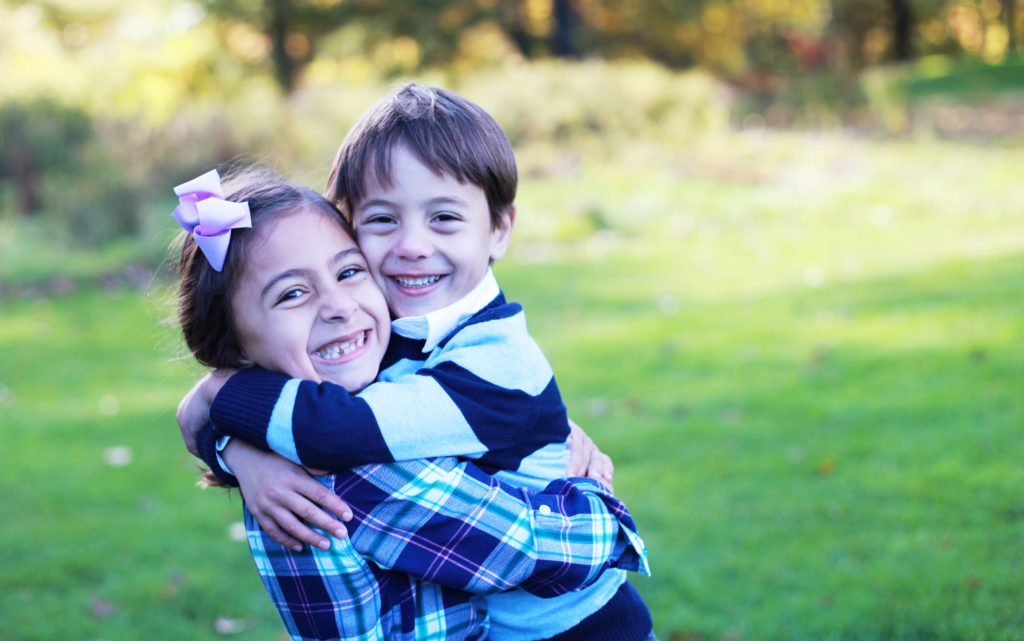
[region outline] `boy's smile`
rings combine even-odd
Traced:
[[[393,316],[397,318],[421,315],[446,307],[468,294],[482,279],[491,261],[505,256],[514,220],[514,211],[510,209],[497,227],[492,227],[489,206],[483,189],[475,184],[460,182],[449,174],[436,174],[403,145],[392,150],[392,185],[383,185],[373,173],[366,177],[366,197],[356,206],[352,219],[360,246],[371,271],[384,293]]]

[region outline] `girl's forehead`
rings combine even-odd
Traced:
[[[327,239],[344,247],[356,245],[356,241],[336,216],[313,207],[305,206],[264,218],[257,218],[254,222],[250,236],[247,240],[242,264],[249,266],[265,263],[270,256],[283,254],[301,258],[305,247]],[[248,270],[244,266],[239,276],[243,276]]]

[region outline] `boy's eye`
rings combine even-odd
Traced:
[[[370,225],[377,224],[375,225],[389,224],[394,222],[394,217],[386,214],[371,214],[364,219],[362,225]]]
[[[433,219],[437,222],[451,222],[458,221],[459,217],[455,214],[451,212],[439,212],[433,215]]]

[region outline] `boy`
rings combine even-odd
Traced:
[[[313,468],[340,469],[367,463],[450,455],[467,457],[503,481],[540,490],[552,479],[564,477],[568,461],[569,422],[549,365],[528,332],[520,305],[506,303],[489,266],[505,254],[515,219],[516,165],[509,141],[492,117],[470,101],[446,91],[409,85],[370,109],[342,142],[326,193],[352,223],[371,272],[384,293],[393,317],[393,338],[377,381],[355,396],[336,386],[301,381],[265,371],[241,371],[226,380],[213,378],[199,398],[215,398],[208,415],[219,430]],[[544,600],[518,590],[487,597],[492,639],[617,639],[643,641],[651,632],[650,613],[621,571],[610,570],[587,589]],[[323,358],[341,358],[360,347],[358,339],[323,350]]]

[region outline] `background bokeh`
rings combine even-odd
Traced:
[[[570,411],[616,462],[616,490],[629,504],[650,547],[653,577],[636,579],[662,639],[1024,639],[1024,438],[1020,392],[1024,374],[1024,57],[1024,0],[703,0],[652,2],[597,0],[148,0],[0,0],[0,453],[0,559],[0,639],[283,638],[282,628],[240,539],[238,494],[194,488],[197,466],[182,447],[172,415],[179,399],[201,371],[185,354],[174,324],[168,253],[174,242],[172,186],[216,166],[258,161],[319,190],[345,131],[365,108],[406,81],[445,86],[476,100],[496,117],[516,147],[521,179],[514,246],[495,270],[509,298],[525,303],[532,330],[551,360]]]

